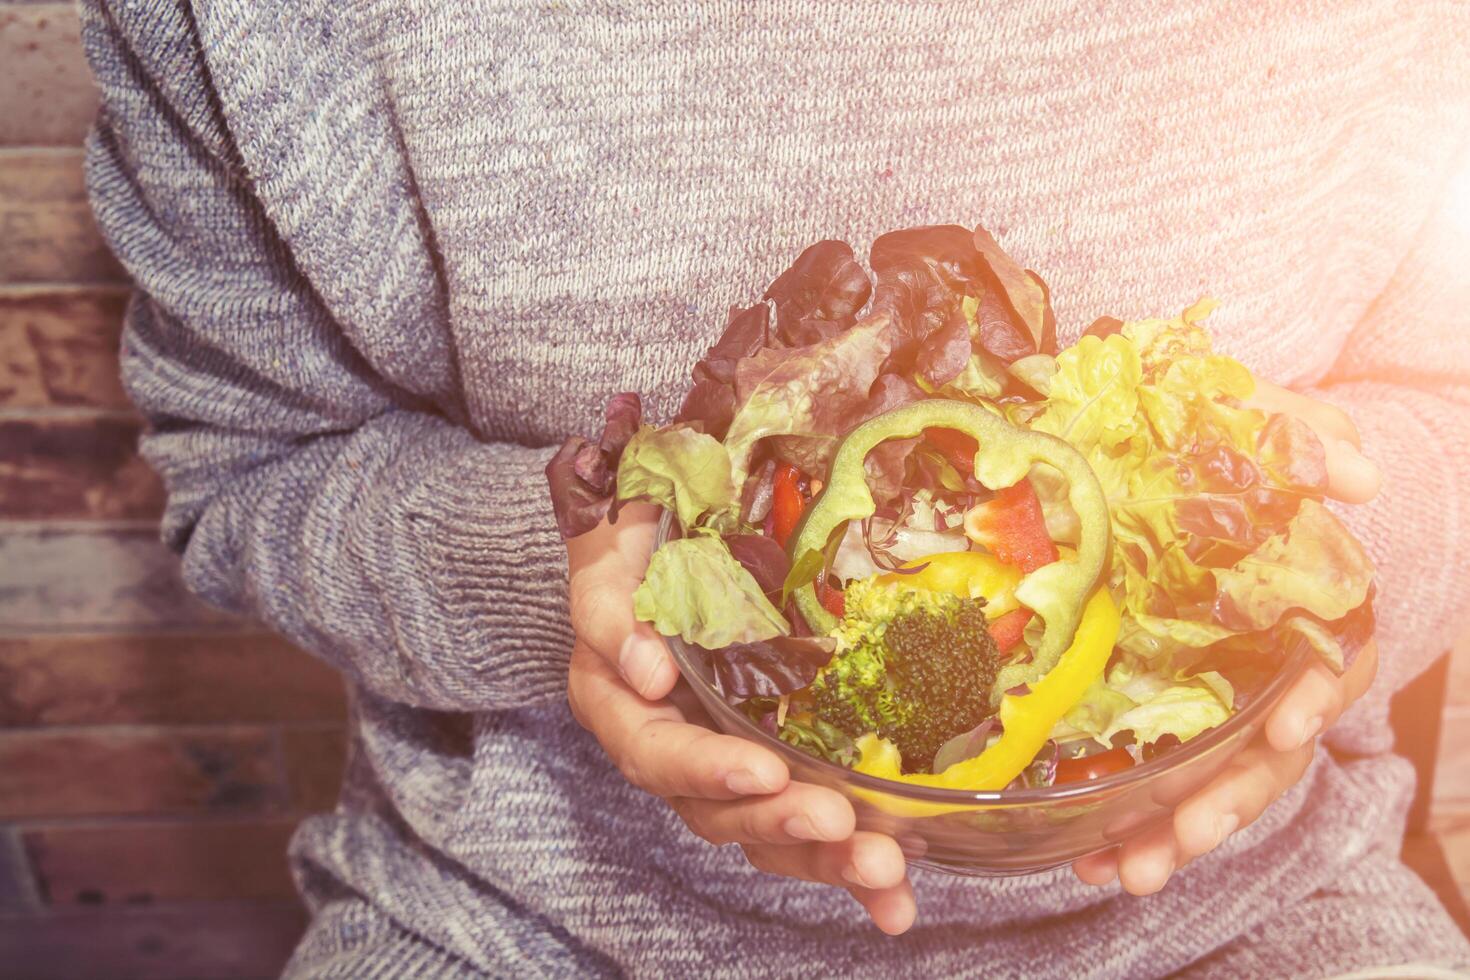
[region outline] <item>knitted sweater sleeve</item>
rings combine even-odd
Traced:
[[[1339,735],[1353,751],[1373,751],[1387,738],[1387,699],[1441,655],[1465,627],[1470,606],[1470,368],[1470,281],[1465,264],[1470,244],[1470,161],[1462,153],[1459,171],[1388,285],[1355,329],[1330,374],[1307,392],[1349,411],[1361,432],[1364,454],[1381,466],[1384,478],[1379,496],[1367,505],[1339,508],[1339,513],[1368,548],[1378,568],[1378,633],[1381,655],[1378,681]]]
[[[572,640],[566,614],[564,559],[541,474],[552,450],[483,440],[454,414],[453,395],[441,400],[380,376],[333,317],[257,200],[220,117],[182,5],[84,3],[84,40],[104,98],[88,148],[88,186],[100,227],[137,286],[125,323],[122,360],[127,390],[150,424],[140,449],[167,484],[164,540],[180,553],[187,585],[223,608],[259,618],[384,698],[447,711],[523,705],[559,696]],[[406,349],[433,341],[404,332]]]

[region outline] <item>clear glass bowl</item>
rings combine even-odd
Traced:
[[[1282,669],[1227,722],[1140,765],[1093,780],[1044,788],[1003,791],[962,791],[909,785],[862,774],[804,753],[760,729],[719,694],[706,658],[676,637],[667,640],[681,672],[705,710],[722,731],[755,741],[783,757],[796,780],[830,786],[853,802],[860,828],[890,834],[902,843],[916,865],[960,875],[1005,876],[1039,873],[1107,848],[1144,829],[1170,819],[1176,806],[1222,771],[1258,732],[1267,717],[1307,664],[1311,653],[1304,643],[1284,653]],[[666,513],[658,531],[660,545],[673,532],[671,517]]]

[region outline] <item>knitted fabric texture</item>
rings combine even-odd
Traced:
[[[467,0],[85,0],[84,39],[104,96],[88,155],[91,195],[102,230],[138,285],[122,347],[127,390],[153,425],[142,446],[170,490],[164,530],[194,591],[263,621],[345,672],[355,692],[354,760],[339,809],[304,825],[292,850],[300,884],[322,917],[292,969],[306,975],[618,973],[657,975],[1313,976],[1407,958],[1467,967],[1470,949],[1396,853],[1413,774],[1390,750],[1386,700],[1447,645],[1470,587],[1470,285],[1466,236],[1443,203],[1470,132],[1470,6],[1454,2],[926,3],[600,3]],[[731,304],[747,303],[810,242],[842,237],[859,251],[886,230],[938,222],[985,223],[1009,251],[1048,278],[1066,343],[1095,315],[1172,315],[1204,293],[1224,301],[1211,323],[1225,353],[1351,411],[1386,478],[1380,498],[1345,515],[1380,564],[1382,672],[1374,689],[1330,734],[1310,773],[1259,820],[1146,900],[1079,885],[1068,871],[990,882],[915,871],[920,923],[901,940],[882,938],[843,894],[753,872],[738,851],[698,842],[662,803],[627,786],[563,704],[569,646],[564,562],[541,470],[566,433],[594,431],[608,395],[635,389],[666,419]]]

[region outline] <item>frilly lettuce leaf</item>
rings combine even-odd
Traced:
[[[736,485],[732,483],[730,460],[724,445],[713,437],[684,424],[663,427],[642,426],[624,448],[617,470],[617,499],[621,502],[637,499],[648,500],[674,512],[684,528],[693,528],[708,515],[725,516],[734,506]]]
[[[804,467],[818,473],[868,400],[869,392],[897,338],[895,324],[888,316],[880,314],[866,319],[824,341],[800,348],[767,349],[741,362],[736,374],[735,390],[740,401],[724,441],[731,463],[731,499],[736,499],[748,472],[757,443],[769,437],[796,437],[808,444],[811,454],[823,463]]]
[[[1209,685],[1198,683],[1168,686],[1150,695],[1113,719],[1110,725],[1097,738],[1106,745],[1118,732],[1131,731],[1136,742],[1142,744],[1157,742],[1166,735],[1172,735],[1185,742],[1201,733],[1222,723],[1230,717],[1231,709]]]
[[[1062,731],[1082,731],[1103,740],[1131,729],[1140,742],[1171,734],[1185,740],[1229,716],[1234,692],[1222,669],[1250,681],[1280,661],[1281,651],[1303,639],[1338,671],[1372,635],[1372,564],[1358,542],[1319,500],[1327,479],[1321,443],[1304,423],[1245,407],[1256,385],[1246,367],[1214,351],[1200,322],[1214,305],[1205,300],[1173,319],[1138,321],[1100,330],[1059,354],[1041,410],[1008,410],[1011,416],[1027,415],[1031,426],[1064,438],[1085,454],[1109,497],[1115,547],[1107,580],[1124,613],[1117,664],[1069,714]],[[1057,482],[1032,473],[1050,523],[1066,526]]]
[[[775,307],[777,341],[786,346],[801,346],[825,339],[851,326],[871,295],[872,284],[847,243],[828,239],[806,249],[788,269],[772,282],[764,295]]]
[[[1118,331],[1134,345],[1140,356],[1143,367],[1151,375],[1182,359],[1210,355],[1213,345],[1207,330],[1200,325],[1219,305],[1214,299],[1206,297],[1186,308],[1179,317],[1170,319],[1146,319],[1122,324]]]
[[[652,555],[643,581],[633,595],[635,618],[650,623],[663,636],[680,636],[684,641],[713,650],[740,643],[752,643],[790,633],[789,623],[764,595],[758,582],[733,557],[719,536],[699,534],[691,537],[669,540]]]
[[[1109,744],[1118,733],[1130,732],[1139,744],[1154,742],[1169,734],[1186,741],[1227,719],[1233,707],[1234,693],[1231,684],[1219,672],[1207,671],[1190,678],[1174,678],[1152,666],[1125,656],[1091,687],[1081,701],[1068,712],[1064,719],[1066,731],[1087,733],[1102,744]]]
[[[1021,358],[1009,365],[1006,372],[1044,397],[1049,396],[1053,379],[1058,369],[1057,359],[1049,354],[1039,353]]]
[[[974,246],[984,258],[988,270],[1000,286],[1006,305],[1013,315],[1012,324],[1020,323],[1020,331],[1013,324],[1010,329],[1020,335],[1018,339],[1002,343],[992,336],[987,317],[982,323],[981,333],[985,347],[1001,356],[1007,363],[1037,352],[1051,353],[1055,343],[1055,324],[1046,285],[1036,273],[1024,268],[1005,252],[984,228],[976,228],[973,238]]]
[[[1046,411],[1032,422],[1032,427],[1064,439],[1086,454],[1110,451],[1129,440],[1138,430],[1138,387],[1143,373],[1138,353],[1130,342],[1115,334],[1103,340],[1089,336],[1057,356],[1057,369],[1051,378]]]
[[[595,528],[607,513],[613,501],[617,469],[624,449],[639,427],[642,411],[640,397],[635,393],[623,393],[614,396],[606,406],[604,427],[598,440],[594,442],[578,436],[568,438],[549,462],[545,470],[556,522],[563,538],[569,540]]]
[[[1313,499],[1306,499],[1284,531],[1267,539],[1260,547],[1230,568],[1214,572],[1218,587],[1216,617],[1222,625],[1239,631],[1272,627],[1294,610],[1301,610],[1325,621],[1340,619],[1365,601],[1373,578],[1373,566],[1362,546],[1324,505]]]
[[[1373,637],[1375,624],[1374,605],[1374,586],[1370,586],[1367,597],[1363,603],[1341,619],[1329,622],[1305,612],[1297,611],[1282,620],[1278,631],[1285,636],[1297,635],[1307,642],[1327,664],[1339,673],[1350,667],[1357,655]]]
[[[1110,685],[1105,677],[1097,677],[1079,702],[1066,713],[1060,726],[1065,726],[1060,734],[1084,733],[1100,740],[1102,732],[1110,728],[1114,720],[1136,706],[1136,702],[1121,691]],[[1060,733],[1053,731],[1054,736]]]

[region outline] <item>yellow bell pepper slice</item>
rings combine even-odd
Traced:
[[[998,713],[1003,729],[1002,736],[979,755],[951,766],[939,774],[901,773],[899,752],[894,746],[870,733],[856,742],[861,755],[854,770],[873,776],[916,785],[965,790],[1001,790],[1028,766],[1047,741],[1056,722],[1080,700],[1092,682],[1104,672],[1121,627],[1121,614],[1106,589],[1098,588],[1088,600],[1071,644],[1052,669],[1022,695],[1004,695]]]
[[[906,562],[902,568],[926,567],[911,574],[892,572],[877,577],[879,583],[952,594],[967,598],[983,597],[987,602],[985,609],[987,618],[992,619],[1019,607],[1015,592],[1024,575],[1016,566],[1002,562],[989,553],[974,551],[941,553]]]

